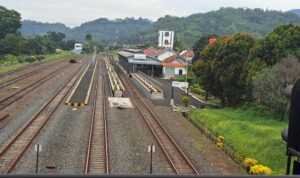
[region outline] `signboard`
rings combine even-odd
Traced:
[[[134,54],[134,59],[141,60],[146,60],[146,55],[144,54]]]
[[[38,144],[36,144],[34,148],[35,152],[39,152],[39,154],[42,150],[42,145]]]
[[[189,85],[188,82],[181,82],[173,81],[172,83],[172,87],[183,88],[188,88]]]

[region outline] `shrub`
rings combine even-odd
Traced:
[[[38,57],[37,55],[37,60],[40,61],[44,59],[45,57],[41,55],[39,55]]]
[[[246,172],[249,172],[251,167],[257,164],[259,162],[256,160],[251,158],[247,158],[242,162],[244,163],[242,163],[244,168],[248,171]]]
[[[190,100],[188,96],[182,96],[182,98],[181,99],[185,106],[188,107],[189,103],[189,99]]]
[[[268,175],[272,174],[272,171],[269,167],[261,165],[255,165],[251,167],[249,172],[250,174],[259,175]]]
[[[275,114],[282,119],[286,116],[287,108],[289,101],[285,96],[283,92],[286,86],[294,84],[300,77],[300,62],[294,57],[290,57],[284,59],[273,67],[265,70],[260,74],[256,75],[253,80],[253,95],[257,102],[262,104],[268,108],[271,112]]]

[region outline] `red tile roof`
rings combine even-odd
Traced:
[[[170,67],[185,67],[186,65],[187,64],[179,63],[171,63],[176,60],[177,60],[177,55],[175,55],[168,57],[168,58],[163,61],[162,61],[161,65],[163,66]]]
[[[144,53],[148,56],[149,56],[153,58],[155,58],[161,54],[169,50],[167,49],[169,48],[157,47],[155,48],[148,48],[144,50]]]

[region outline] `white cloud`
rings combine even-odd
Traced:
[[[33,0],[0,0],[0,4],[8,8],[17,10],[22,14],[22,18],[45,22],[61,22],[66,24],[69,26],[77,26],[82,23],[102,17],[106,17],[111,19],[129,17],[141,17],[148,18],[152,20],[155,20],[162,16],[166,15],[185,16],[195,13],[203,12],[207,12],[211,10],[216,10],[222,7],[241,7],[258,8],[280,10],[285,11],[291,9],[300,8],[300,0],[290,0],[286,1],[278,0],[85,0],[49,0],[45,1]]]

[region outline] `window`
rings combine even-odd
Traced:
[[[169,45],[169,40],[165,40],[164,45]]]

